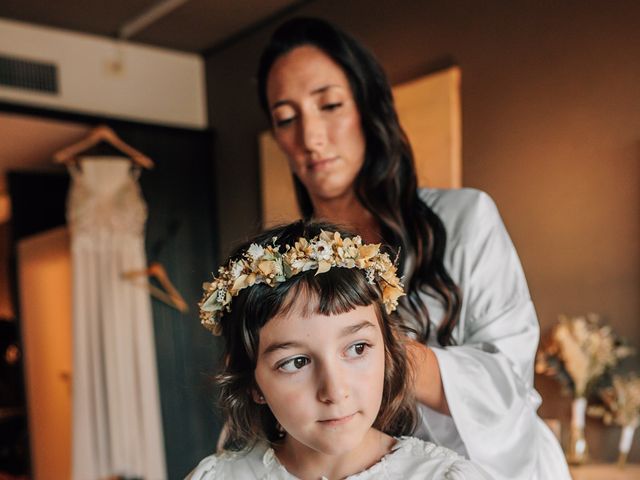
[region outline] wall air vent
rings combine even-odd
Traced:
[[[58,77],[57,66],[53,64],[33,61],[11,56],[0,55],[0,86],[6,86],[53,94],[58,94]]]

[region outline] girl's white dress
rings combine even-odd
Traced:
[[[459,322],[453,332],[454,346],[442,348],[436,341],[434,327],[428,342],[438,360],[451,416],[442,415],[420,404],[421,421],[415,435],[451,449],[477,463],[493,477],[502,480],[558,480],[571,479],[562,450],[555,437],[536,412],[542,400],[534,388],[534,361],[539,339],[539,324],[518,256],[492,199],[485,193],[474,189],[444,190],[425,189],[419,192],[420,197],[443,221],[447,234],[445,267],[462,292],[462,308]],[[442,305],[435,299],[425,294],[424,298],[435,326],[439,325],[443,314]]]
[[[412,437],[401,437],[397,442],[392,451],[367,470],[347,477],[348,480],[383,480],[387,479],[402,480],[486,480],[491,478],[477,466],[450,450]],[[263,443],[259,443],[247,453],[227,452],[207,457],[188,475],[186,480],[293,480],[297,478],[290,474],[278,460],[273,449]]]

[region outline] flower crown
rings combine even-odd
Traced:
[[[339,232],[321,231],[320,235],[308,240],[301,237],[295,242],[294,246],[286,245],[284,253],[280,253],[280,246],[275,244],[276,236],[272,243],[264,246],[254,243],[236,260],[230,260],[228,264],[219,268],[218,275],[210,282],[203,284],[204,294],[199,306],[201,323],[216,335],[221,333],[220,319],[224,313],[231,311],[232,298],[242,290],[256,284],[263,283],[273,287],[300,273],[313,269],[317,269],[316,275],[329,271],[333,267],[365,269],[367,281],[371,284],[377,282],[382,292],[382,300],[388,314],[397,308],[399,297],[404,295],[403,286],[396,274],[397,269],[387,254],[380,252],[380,244],[363,244],[360,236],[342,238]]]

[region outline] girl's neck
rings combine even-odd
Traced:
[[[397,440],[375,429],[371,428],[356,448],[337,455],[331,455],[316,451],[297,441],[288,435],[283,443],[279,446],[274,447],[278,459],[288,472],[301,480],[317,479],[325,477],[331,480],[344,478],[366,470],[377,463],[385,455],[390,452]]]
[[[331,200],[324,200],[314,199],[313,203],[314,209],[314,218],[317,220],[326,221],[344,226],[351,230],[362,237],[365,243],[380,243],[382,239],[379,226],[373,214],[364,207],[357,198],[354,192],[348,194]]]

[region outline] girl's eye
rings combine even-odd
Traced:
[[[285,372],[295,372],[301,369],[311,361],[306,357],[295,357],[288,360],[279,365],[278,369]]]
[[[347,350],[347,357],[354,358],[361,356],[365,353],[366,349],[370,347],[370,345],[364,342],[360,342],[350,346]]]
[[[342,103],[330,103],[322,106],[322,110],[328,111],[332,111],[337,109],[341,107],[342,105]]]

